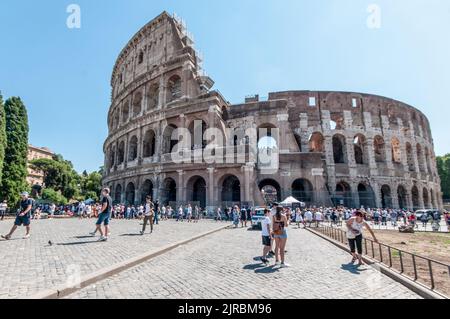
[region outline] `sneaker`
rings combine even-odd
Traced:
[[[276,266],[280,266],[278,265],[282,264],[278,261],[276,261],[275,264]]]
[[[30,234],[28,234],[24,236],[23,239],[29,239],[31,237]]]
[[[262,263],[266,264],[266,266],[269,262],[268,259],[267,259],[263,257],[260,258],[260,259]]]
[[[95,237],[96,233],[97,232],[90,232],[89,235]]]
[[[106,242],[108,238],[104,236],[101,236],[98,241],[101,242]]]
[[[286,268],[290,267],[290,265],[286,263],[281,263],[281,268]]]
[[[1,239],[2,238],[6,240],[10,240],[10,236],[6,235],[5,237],[5,235],[1,235]]]
[[[144,235],[144,231],[140,231],[140,234],[143,235]]]

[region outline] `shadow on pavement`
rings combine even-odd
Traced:
[[[356,265],[349,263],[351,264],[343,264],[341,265],[341,269],[357,275],[361,274],[361,272],[368,270],[366,269],[361,269],[360,266]]]
[[[131,233],[129,234],[122,234],[118,236],[121,237],[133,237],[140,236],[140,237],[144,236],[139,233]],[[150,234],[149,232],[148,234]]]
[[[73,246],[77,245],[92,244],[100,243],[100,242],[96,240],[94,241],[89,241],[77,242],[61,243],[55,244],[58,246]]]

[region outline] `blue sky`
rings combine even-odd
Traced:
[[[219,90],[233,103],[243,102],[244,96],[257,93],[266,97],[268,92],[293,89],[310,90],[338,90],[371,93],[391,97],[415,106],[425,113],[431,122],[437,155],[450,153],[449,133],[450,51],[450,1],[446,0],[317,0],[266,1],[262,0],[73,0],[0,0],[0,89],[5,97],[20,96],[28,106],[30,126],[30,142],[37,146],[47,146],[73,162],[77,170],[95,170],[103,164],[102,146],[107,134],[106,116],[110,103],[110,77],[115,60],[125,44],[141,27],[164,10],[182,17],[195,37],[196,47],[204,54],[204,68],[216,82],[215,89]],[[71,2],[81,6],[81,29],[68,29],[66,8]],[[367,27],[368,5],[376,3],[381,10],[381,29],[371,29]]]

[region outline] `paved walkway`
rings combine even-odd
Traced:
[[[141,221],[112,220],[112,237],[107,243],[98,243],[95,238],[87,236],[89,232],[94,230],[94,220],[64,219],[66,220],[49,220],[33,221],[32,226],[32,237],[28,240],[22,240],[25,229],[18,229],[11,241],[0,240],[0,298],[22,298],[31,296],[40,291],[58,286],[66,283],[78,273],[82,276],[142,254],[160,247],[183,240],[220,227],[220,223],[209,221],[203,221],[197,224],[177,223],[175,221],[161,222],[153,235],[138,236]],[[6,234],[12,225],[12,220],[0,222],[0,234]],[[49,246],[48,241],[52,241],[53,245]]]
[[[334,298],[344,299],[361,298],[419,298],[416,294],[370,267],[366,266],[358,268],[348,265],[350,256],[333,245],[305,230],[299,230],[295,228],[289,230],[288,253],[288,261],[292,266],[284,270],[274,266],[264,267],[255,258],[260,252],[260,232],[243,229],[227,229],[209,236],[198,242],[193,242],[121,273],[78,291],[68,298],[186,298],[190,299],[217,298]]]

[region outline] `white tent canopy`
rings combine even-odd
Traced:
[[[290,206],[295,203],[298,203],[302,205],[303,207],[304,205],[304,203],[299,201],[293,197],[291,196],[287,198],[282,202],[279,204],[282,206]]]

